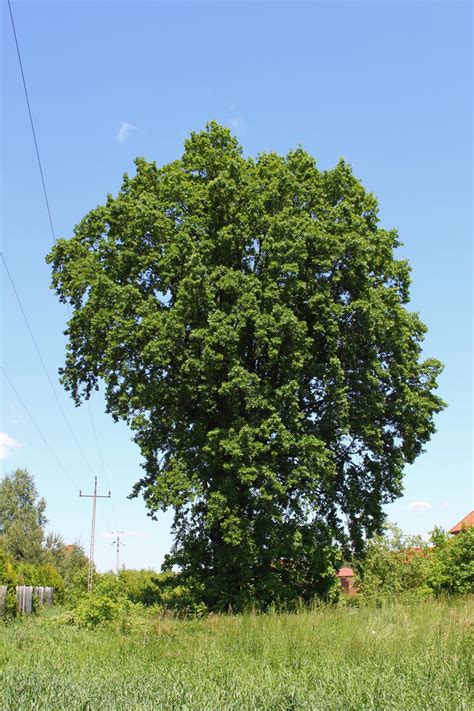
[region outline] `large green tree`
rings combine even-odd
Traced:
[[[144,477],[135,485],[134,494],[143,493],[151,514],[173,507],[175,543],[171,559],[203,589],[207,603],[241,605],[255,598],[263,601],[328,592],[332,579],[329,571],[336,561],[333,545],[336,539],[360,551],[364,537],[382,529],[383,505],[401,495],[404,464],[412,463],[434,431],[433,417],[444,405],[434,393],[440,362],[421,359],[421,344],[426,328],[408,308],[410,269],[406,261],[396,259],[397,233],[379,227],[377,203],[342,160],[333,170],[319,171],[313,158],[300,148],[283,157],[271,152],[247,159],[231,132],[213,122],[187,140],[182,158],[162,167],[138,158],[134,178],[125,175],[119,194],[85,215],[69,240],[60,239],[48,257],[57,294],[71,305],[66,362],[61,379],[78,404],[104,382],[108,412],[130,424],[144,459]]]

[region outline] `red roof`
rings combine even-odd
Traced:
[[[459,522],[449,530],[449,533],[457,533],[461,531],[463,527],[468,528],[474,526],[474,510],[468,514]]]
[[[337,577],[352,577],[354,576],[354,572],[352,568],[347,567],[343,567],[337,572]]]

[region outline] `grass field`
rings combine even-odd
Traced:
[[[292,614],[213,616],[203,620],[179,621],[168,619],[147,620],[141,627],[124,634],[120,627],[90,631],[52,624],[48,619],[26,619],[0,627],[0,706],[4,711],[34,709],[178,710],[212,710],[373,709],[456,711],[474,708],[470,673],[474,600],[463,599],[452,601],[429,601],[409,606],[398,605],[381,609],[324,607]]]

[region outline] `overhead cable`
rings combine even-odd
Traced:
[[[23,399],[20,395],[13,382],[7,373],[4,367],[0,365],[0,367],[6,379],[22,406],[28,416],[36,429],[41,439],[48,449],[58,465],[65,475],[79,491],[79,487],[77,483],[69,473],[59,458],[55,453],[51,446],[44,435]]]

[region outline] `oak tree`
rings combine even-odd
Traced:
[[[444,405],[434,391],[441,364],[435,359],[422,360],[421,346],[426,327],[408,308],[410,271],[407,261],[396,259],[397,232],[380,227],[376,197],[366,191],[344,161],[323,172],[301,147],[283,156],[271,152],[245,158],[237,141],[228,130],[211,121],[201,133],[191,133],[181,158],[161,168],[139,157],[134,178],[125,174],[121,190],[84,216],[70,239],[60,239],[49,255],[54,289],[73,312],[67,328],[68,344],[62,381],[78,404],[103,382],[108,410],[114,419],[128,422],[142,453],[144,473],[132,493],[142,493],[152,516],[173,507],[175,544],[169,561],[178,564],[186,577],[204,590],[205,601],[214,607],[329,594],[337,561],[336,541],[360,551],[365,537],[382,530],[384,505],[401,495],[404,465],[413,462],[434,431],[433,417]]]

